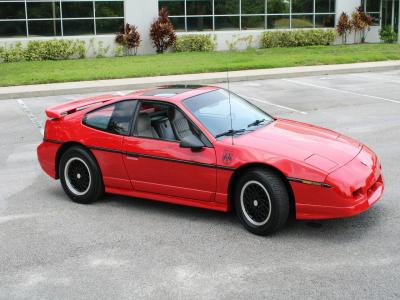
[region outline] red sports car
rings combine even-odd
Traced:
[[[353,216],[366,210],[381,198],[384,188],[381,166],[377,156],[367,147],[354,140],[333,131],[294,121],[273,117],[237,95],[217,87],[203,86],[167,86],[139,91],[123,96],[108,95],[94,97],[58,105],[46,109],[47,118],[44,141],[38,147],[39,162],[46,173],[56,179],[60,178],[63,189],[72,200],[81,203],[90,203],[96,200],[105,192],[223,211],[235,210],[244,227],[255,234],[266,235],[280,229],[291,215],[297,219],[326,219]]]

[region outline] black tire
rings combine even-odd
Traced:
[[[288,218],[289,212],[289,194],[285,184],[280,175],[273,171],[266,169],[257,168],[246,172],[239,180],[234,191],[234,202],[237,215],[244,227],[252,233],[259,235],[269,235],[277,231],[284,226]]]
[[[104,187],[101,172],[95,159],[84,147],[74,146],[65,151],[60,159],[59,168],[59,175],[62,187],[67,195],[75,202],[83,204],[89,204],[98,200],[104,192]]]

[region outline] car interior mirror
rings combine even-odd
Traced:
[[[182,138],[180,143],[180,147],[183,148],[189,148],[193,150],[194,151],[198,151],[205,147],[204,143],[196,136],[194,135],[189,135],[187,136]]]

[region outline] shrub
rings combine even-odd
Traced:
[[[72,58],[81,58],[85,57],[86,53],[85,43],[83,41],[75,40],[63,40],[59,40],[39,41],[29,41],[24,51],[25,52],[24,56],[26,60],[30,61],[53,60],[62,60]]]
[[[8,46],[1,47],[0,54],[0,62],[15,62],[19,61],[24,60],[24,49],[22,48],[22,44],[19,42],[12,46]]]
[[[89,44],[87,48],[89,52],[91,48],[92,50],[93,57],[100,58],[106,57],[109,52],[111,48],[111,45],[109,45],[105,46],[103,41],[100,40],[96,42],[95,38],[91,38],[89,41]]]
[[[129,51],[127,52],[132,52],[132,50],[135,56],[137,54],[137,50],[140,45],[141,41],[141,37],[139,32],[137,30],[137,26],[131,25],[128,22],[126,25],[121,27],[120,31],[117,35],[115,41],[119,44],[125,47]]]
[[[327,30],[317,29],[312,30],[306,30],[284,31],[272,31],[264,32],[262,36],[262,48],[288,47],[312,46],[315,45],[328,45],[335,41],[336,35],[335,31],[332,29]]]
[[[363,7],[360,7],[356,10],[358,10],[362,24],[361,37],[361,42],[364,43],[366,39],[367,34],[371,29],[371,27],[374,21],[374,18],[370,15],[365,12],[362,8]]]
[[[398,36],[391,26],[386,26],[382,28],[379,33],[380,33],[380,37],[383,42],[388,43],[393,43],[397,42],[398,38]]]
[[[358,7],[352,14],[351,23],[355,33],[354,36],[354,43],[357,43],[357,34],[360,33],[360,40],[362,43],[365,42],[367,31],[370,31],[370,28],[373,22],[373,17],[364,12],[364,11],[362,7]]]
[[[175,44],[176,40],[176,35],[174,32],[173,26],[169,19],[168,15],[168,11],[166,7],[162,7],[159,13],[159,17],[151,24],[150,36],[157,51],[157,53],[162,53]]]
[[[120,45],[117,45],[113,50],[113,55],[117,57],[121,57],[124,56],[124,46]]]
[[[365,42],[366,36],[368,31],[370,31],[370,28],[373,23],[373,17],[364,12],[363,8],[362,7],[358,7],[352,14],[351,23],[355,33],[354,36],[354,43],[357,43],[357,34],[360,33],[360,40],[362,43]]]
[[[193,34],[189,35],[179,36],[177,39],[175,47],[177,52],[206,52],[213,51],[215,48],[215,43],[211,35]]]
[[[336,30],[339,36],[342,37],[342,43],[347,43],[347,36],[352,30],[352,23],[348,15],[344,12],[343,11],[338,21],[338,23],[336,27]]]
[[[84,58],[86,55],[85,41],[75,40],[69,40],[53,39],[55,40],[41,41],[30,41],[23,47],[21,43],[17,43],[13,46],[4,46],[0,52],[0,61],[7,62],[15,62],[24,60],[31,61],[53,60],[57,60],[75,58]]]

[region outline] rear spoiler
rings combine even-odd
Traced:
[[[116,95],[110,95],[106,95],[90,97],[75,101],[65,103],[46,108],[45,112],[48,118],[54,119],[58,119],[73,113],[87,108],[93,105],[106,102],[116,97]]]

